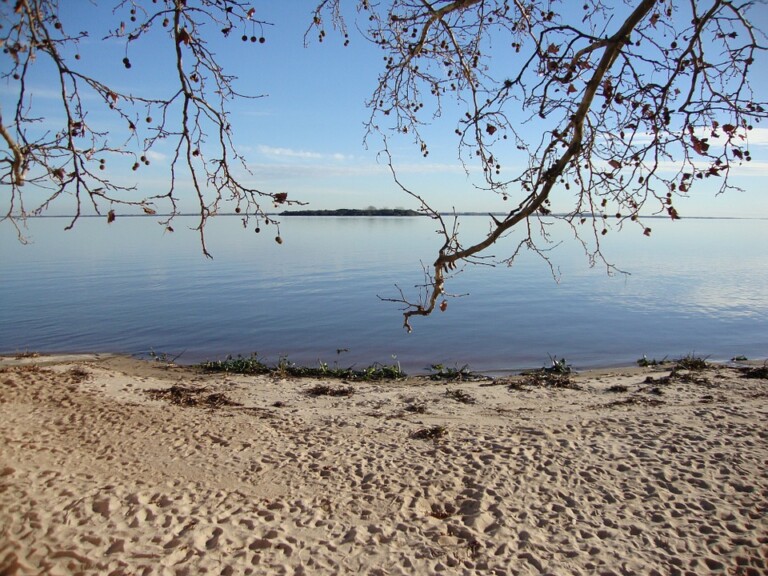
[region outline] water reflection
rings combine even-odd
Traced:
[[[524,253],[511,269],[474,266],[448,284],[448,292],[470,295],[450,300],[447,312],[414,321],[415,334],[405,334],[397,307],[377,297],[397,297],[396,283],[411,295],[422,281],[421,262],[431,262],[441,242],[433,223],[425,219],[284,218],[281,231],[285,244],[277,246],[268,227],[259,235],[242,229],[235,218],[212,220],[208,242],[214,260],[202,257],[191,220],[177,222],[175,234],[166,234],[149,219],[131,218],[108,226],[101,220],[84,220],[75,232],[63,233],[64,220],[43,219],[30,222],[36,244],[20,247],[6,228],[0,228],[0,351],[34,350],[47,351],[109,350],[136,353],[152,349],[180,353],[187,362],[229,354],[258,352],[273,361],[283,354],[298,362],[337,361],[345,365],[398,360],[411,372],[435,363],[469,365],[476,370],[506,370],[541,365],[549,354],[564,355],[577,366],[630,362],[644,354],[659,356],[696,352],[724,359],[734,355],[765,356],[768,349],[768,269],[763,265],[768,238],[764,221],[692,220],[654,223],[654,238],[626,232],[605,243],[609,259],[633,275],[608,277],[601,269],[589,269],[579,247],[567,240],[550,254],[562,274],[555,284],[546,265],[532,255]],[[469,234],[479,234],[488,226],[485,218],[466,218],[461,228]],[[568,230],[555,230],[554,241],[569,238]]]

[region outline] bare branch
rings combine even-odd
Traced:
[[[747,143],[752,124],[768,117],[765,103],[757,100],[748,83],[756,53],[765,51],[749,18],[749,10],[761,8],[750,0],[737,5],[725,0],[679,3],[668,0],[627,0],[626,5],[593,0],[577,7],[540,1],[500,0],[451,1],[421,0],[393,0],[383,3],[358,2],[358,9],[366,15],[368,38],[385,52],[385,64],[371,98],[368,134],[381,133],[388,158],[390,131],[411,136],[425,157],[429,146],[422,132],[426,123],[443,115],[446,98],[467,108],[457,123],[458,150],[469,175],[473,165],[482,169],[483,189],[515,204],[503,217],[490,216],[488,234],[478,242],[463,247],[454,228],[442,225],[443,241],[429,275],[430,290],[405,307],[404,324],[409,331],[412,316],[428,316],[442,303],[448,274],[461,263],[478,258],[516,226],[524,226],[528,233],[509,257],[499,260],[510,265],[521,249],[533,250],[549,263],[547,249],[538,247],[533,235],[549,242],[548,221],[564,220],[583,247],[591,265],[602,261],[610,273],[617,270],[602,256],[601,237],[632,222],[647,236],[652,230],[642,222],[645,215],[662,213],[675,220],[680,217],[673,198],[687,195],[697,180],[720,178],[720,193],[732,188],[728,178],[731,166],[752,160]],[[439,211],[429,205],[424,194],[412,190],[398,176],[389,158],[396,184],[419,202],[422,211],[440,221]],[[527,167],[508,177],[500,156],[527,153]],[[341,0],[327,0],[318,6],[317,23],[323,11],[332,10],[339,19]],[[553,213],[553,197],[559,206],[572,206],[564,212]]]
[[[226,73],[208,46],[210,29],[219,30],[225,38],[237,27],[249,26],[262,32],[270,23],[254,18],[255,10],[242,0],[162,0],[145,7],[125,0],[115,0],[115,18],[121,25],[107,33],[105,37],[125,42],[125,56],[122,62],[126,74],[132,74],[131,48],[145,39],[172,53],[178,86],[162,96],[120,91],[79,66],[79,43],[86,33],[69,34],[60,18],[57,0],[20,0],[15,3],[0,3],[0,20],[7,24],[0,31],[0,41],[5,49],[0,74],[16,90],[14,118],[0,117],[0,134],[6,149],[0,149],[0,181],[10,186],[10,203],[2,219],[14,222],[46,211],[65,194],[75,197],[74,215],[67,228],[71,228],[85,211],[101,214],[106,209],[108,223],[116,219],[118,207],[133,207],[147,214],[156,214],[163,207],[167,213],[160,222],[168,231],[179,209],[178,183],[183,174],[191,180],[199,211],[198,229],[203,253],[209,257],[204,231],[208,218],[218,212],[223,202],[232,202],[246,225],[250,218],[276,223],[264,210],[280,204],[300,204],[283,192],[269,192],[245,184],[240,174],[250,175],[247,165],[233,145],[228,108],[234,99],[260,97],[240,95],[233,86],[236,78]],[[135,185],[107,177],[113,164],[117,173],[127,157],[134,172],[151,163],[151,152],[162,145],[175,142],[167,191],[137,198]],[[67,123],[60,129],[50,133],[40,128],[26,83],[33,69],[52,65],[58,92],[58,106]],[[92,97],[125,128],[102,130],[88,119],[99,109]],[[23,200],[42,190],[45,199],[29,209]],[[266,40],[252,35],[250,44],[257,46]]]

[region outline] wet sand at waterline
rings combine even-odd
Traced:
[[[711,364],[702,371],[671,370],[670,365],[579,373],[562,380],[508,378],[452,382],[415,378],[390,382],[362,382],[202,373],[194,369],[115,356],[7,358],[0,361],[0,574],[142,574],[689,574],[759,575],[768,573],[768,382],[763,371]]]

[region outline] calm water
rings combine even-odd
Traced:
[[[653,238],[646,238],[634,230],[614,235],[605,242],[611,260],[632,275],[608,277],[603,269],[590,269],[579,247],[567,241],[551,254],[562,274],[557,284],[544,264],[532,256],[523,257],[511,268],[470,267],[447,286],[450,293],[470,295],[449,300],[448,311],[413,321],[414,333],[405,334],[398,306],[377,298],[397,296],[396,283],[409,293],[423,280],[420,261],[430,262],[440,241],[428,219],[348,218],[283,218],[284,245],[277,245],[268,226],[260,235],[242,229],[237,218],[221,217],[211,224],[208,244],[216,259],[202,257],[189,220],[176,222],[177,233],[164,235],[153,219],[123,217],[109,227],[102,218],[81,220],[74,232],[64,232],[65,221],[53,218],[29,221],[32,245],[20,246],[8,225],[0,226],[0,353],[104,351],[144,354],[151,350],[180,356],[180,363],[255,352],[272,363],[284,356],[300,364],[313,364],[319,360],[344,366],[399,362],[411,374],[436,363],[489,372],[544,366],[549,355],[564,356],[577,368],[629,364],[644,354],[658,358],[693,353],[722,361],[740,354],[753,358],[768,356],[768,225],[760,220],[713,220],[653,221]],[[486,227],[486,218],[471,217],[461,227],[470,236]]]

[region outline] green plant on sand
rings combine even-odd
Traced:
[[[235,357],[229,356],[223,360],[211,361],[205,361],[196,366],[207,372],[220,372],[240,374],[265,374],[273,371],[268,366],[259,360],[256,354],[245,357],[239,355]]]
[[[316,378],[328,378],[358,381],[372,381],[402,379],[407,376],[398,363],[387,365],[375,363],[363,369],[356,370],[352,367],[346,368],[333,367],[321,361],[317,367],[302,366],[289,361],[287,357],[281,357],[277,365],[271,367],[262,361],[255,354],[248,357],[239,356],[235,357],[230,356],[223,360],[202,362],[197,366],[206,372],[222,372],[240,374],[274,374],[281,377]]]
[[[680,370],[700,371],[707,368],[706,358],[702,358],[694,355],[693,353],[676,360],[674,368]]]
[[[547,368],[542,368],[542,371],[551,374],[570,374],[572,371],[571,365],[567,363],[566,359],[562,357],[559,361],[556,356],[550,356],[551,366]]]
[[[646,355],[642,355],[644,356],[636,361],[637,365],[641,367],[646,367],[657,366],[662,365],[668,362],[666,355],[661,361],[654,359],[648,359]]]
[[[175,355],[171,355],[166,352],[157,352],[153,349],[150,349],[147,355],[152,361],[164,364],[174,364],[176,360],[184,354],[185,350],[180,353]]]
[[[485,376],[471,372],[466,364],[459,368],[457,364],[454,368],[445,367],[443,364],[432,364],[429,369],[433,372],[429,375],[429,379],[435,381],[468,381],[487,380]]]
[[[521,375],[525,378],[520,382],[511,383],[509,387],[512,390],[517,390],[521,385],[534,386],[545,386],[555,388],[565,388],[577,390],[581,389],[579,385],[571,381],[572,368],[563,357],[558,360],[556,356],[550,356],[551,366],[524,372]]]

